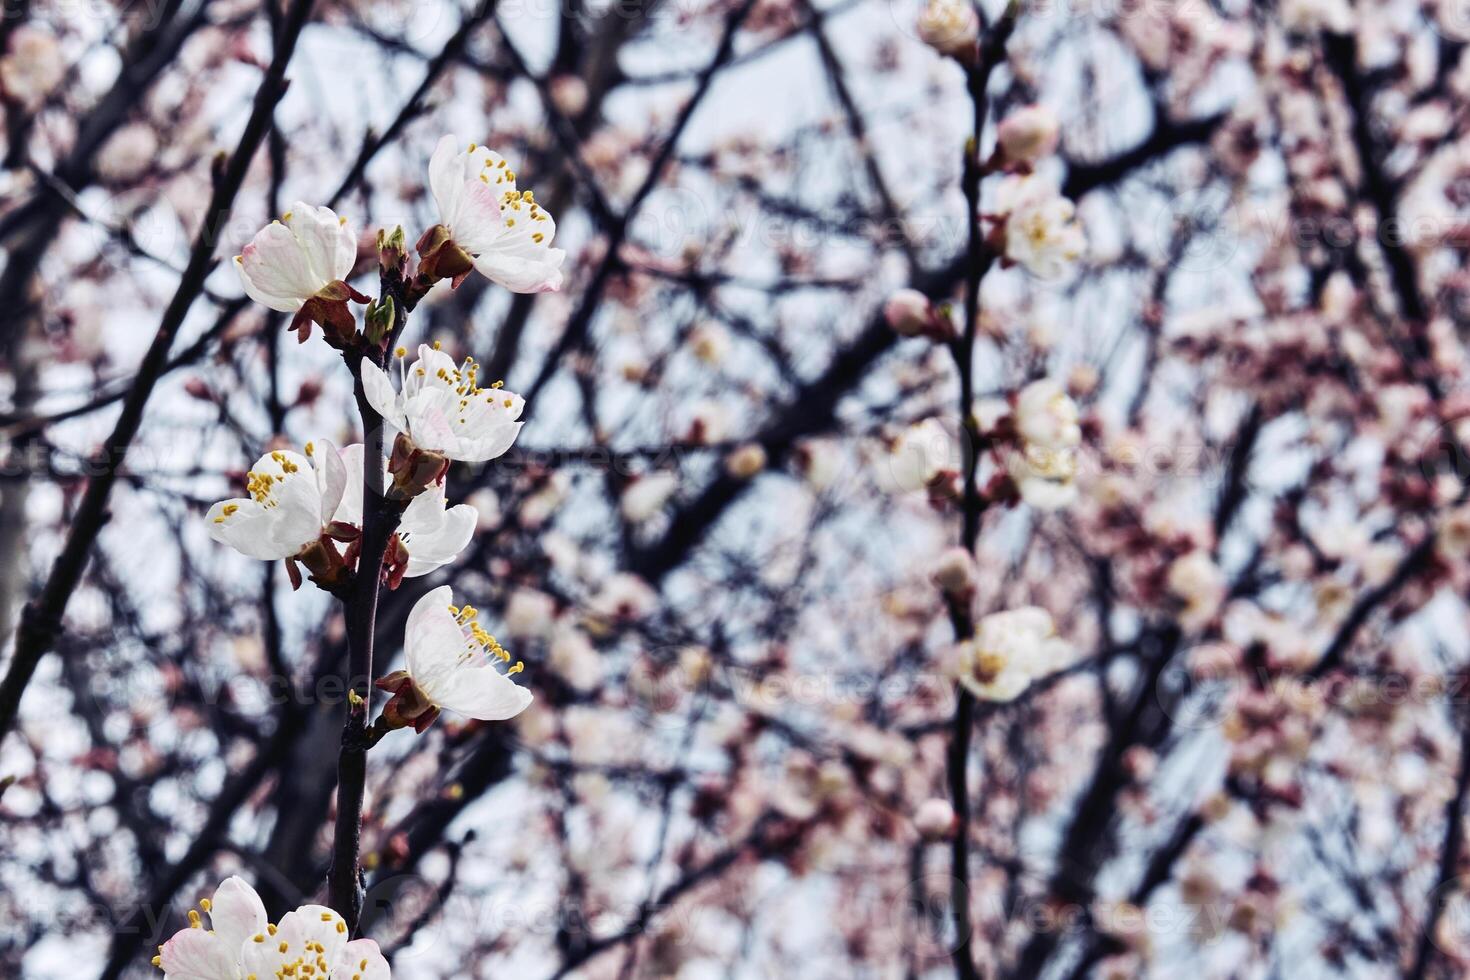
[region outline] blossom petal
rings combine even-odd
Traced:
[[[428,573],[453,561],[472,539],[478,522],[478,514],[474,508],[465,503],[441,512],[439,526],[429,533],[414,533],[407,544],[409,559],[405,573],[405,577],[417,577]],[[428,493],[420,495],[416,500],[426,497]]]
[[[361,362],[361,379],[365,396],[369,404],[384,420],[386,424],[400,432],[408,432],[408,423],[401,403],[386,372],[365,357]]]
[[[314,439],[312,459],[317,480],[317,486],[321,501],[320,522],[323,526],[332,521],[343,498],[347,483],[347,470],[337,448],[328,439]]]
[[[177,933],[160,948],[160,964],[166,980],[239,980],[236,965],[236,949],[231,949],[217,933],[198,928],[186,928]]]
[[[294,203],[284,222],[295,237],[306,261],[316,277],[324,283],[346,278],[351,272],[356,260],[356,237],[337,214],[328,207],[313,207],[299,201]]]
[[[363,519],[362,499],[364,446],[360,443],[355,443],[341,449],[339,455],[344,468],[345,488],[332,519],[340,522],[361,526]]]
[[[521,713],[534,700],[531,692],[513,681],[489,662],[460,668],[452,675],[452,685],[446,688],[420,685],[436,704],[470,718],[488,721],[507,720]]]
[[[234,549],[247,557],[267,561],[282,559],[294,555],[299,548],[285,550],[275,540],[270,531],[276,521],[274,515],[251,498],[238,498],[215,503],[206,514],[206,524],[211,538]]]
[[[459,626],[448,609],[453,602],[453,589],[446,585],[432,590],[419,599],[411,610],[405,625],[405,660],[408,671],[415,679],[455,667],[465,649],[465,641]]]
[[[541,293],[559,290],[563,282],[563,276],[560,267],[565,257],[564,249],[545,249],[542,256],[519,255],[495,251],[487,252],[475,258],[474,263],[476,270],[508,290],[518,293]]]
[[[251,886],[238,876],[231,876],[221,883],[214,893],[209,913],[211,926],[226,948],[236,956],[246,940],[264,931],[267,926],[267,912],[259,895]]]
[[[376,942],[370,939],[359,939],[348,943],[344,948],[333,976],[338,978],[358,980],[390,980],[390,969]]]

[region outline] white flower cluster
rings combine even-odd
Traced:
[[[211,925],[206,930],[199,911],[189,911],[190,925],[163,944],[153,962],[171,980],[240,980],[245,977],[312,977],[321,980],[388,980],[391,968],[372,939],[349,940],[347,925],[336,911],[321,905],[304,905],[286,914],[278,925],[270,923],[263,902],[252,886],[234,875],[220,884],[212,898],[199,902]]]
[[[1009,457],[1009,471],[1025,503],[1040,510],[1060,510],[1076,500],[1077,450],[1082,441],[1078,407],[1059,383],[1049,378],[1028,384],[1020,393],[1014,412],[1015,426],[1022,443],[1021,450]]]
[[[953,653],[951,668],[958,681],[977,698],[990,701],[1012,701],[1034,682],[1064,667],[1071,656],[1072,646],[1057,636],[1052,618],[1046,610],[1038,607],[1024,607],[988,615],[981,619],[973,636],[957,644]]]
[[[303,453],[281,448],[263,454],[246,475],[246,495],[213,504],[206,517],[209,535],[252,559],[285,561],[294,587],[301,585],[303,566],[317,584],[344,597],[356,576],[380,576],[391,586],[450,565],[470,542],[481,518],[470,504],[448,505],[443,478],[451,461],[486,462],[509,451],[523,426],[524,399],[496,383],[482,385],[473,357],[457,363],[436,344],[420,346],[411,365],[405,347],[395,350],[397,382],[381,367],[393,319],[391,299],[409,308],[441,279],[457,282],[473,268],[513,292],[543,292],[561,287],[564,252],[551,246],[556,224],[530,192],[517,189],[516,175],[502,156],[449,135],[441,139],[429,163],[429,183],[441,221],[419,240],[419,270],[410,278],[400,233],[378,236],[384,277],[397,276],[401,289],[368,308],[368,332],[362,333],[347,303],[370,301],[347,284],[358,261],[358,238],[333,210],[299,202],[245,245],[235,264],[247,295],[270,309],[295,315],[304,340],[311,323],[322,324],[330,344],[350,353],[368,405],[397,436],[388,459],[368,460],[362,443],[339,449],[323,438],[306,443]],[[408,618],[403,646],[406,667],[377,681],[392,696],[380,719],[388,729],[411,726],[422,732],[444,708],[481,721],[507,720],[528,707],[533,695],[511,679],[524,668],[478,623],[472,606],[456,607],[448,585],[420,598]],[[387,496],[399,518],[379,568],[364,560],[366,466],[383,466]],[[326,977],[332,959],[305,971]]]

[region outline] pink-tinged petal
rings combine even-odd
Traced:
[[[329,281],[313,269],[298,240],[288,227],[278,221],[263,228],[241,252],[237,266],[247,293],[265,305],[282,312],[289,312],[297,309]]]
[[[455,450],[461,434],[457,421],[460,396],[450,388],[436,386],[425,386],[406,404],[405,410],[410,438],[420,448],[441,452],[453,459],[460,459]]]
[[[329,440],[317,439],[312,442],[313,450],[311,459],[317,479],[317,488],[321,499],[320,524],[324,525],[332,521],[344,494],[347,483],[347,470],[337,449]]]
[[[346,923],[336,911],[322,905],[304,905],[286,915],[282,920],[279,931],[299,932],[307,942],[316,948],[316,975],[325,975],[330,968],[338,962],[349,938]]]
[[[361,362],[361,378],[366,399],[371,406],[384,420],[387,425],[400,432],[408,432],[408,425],[400,400],[387,373],[365,357]]]
[[[350,274],[356,261],[356,238],[343,219],[328,207],[313,207],[298,201],[292,206],[286,223],[296,238],[314,274],[325,282],[343,279]]]
[[[430,188],[438,206],[441,223],[448,227],[455,242],[472,255],[493,243],[502,230],[501,201],[505,191],[514,189],[514,183],[506,179],[508,169],[501,158],[484,147],[471,148],[452,134],[440,139],[430,160],[429,177]]]
[[[220,884],[213,896],[209,913],[211,926],[226,948],[237,954],[246,940],[264,931],[267,926],[267,912],[259,895],[249,884],[237,876],[231,876]]]
[[[459,210],[454,223],[450,225],[453,240],[473,257],[493,245],[503,228],[500,200],[505,188],[497,186],[493,179],[482,180],[473,174],[466,179],[459,203]]]
[[[230,949],[219,934],[199,928],[188,928],[177,933],[160,948],[160,964],[166,980],[238,980],[237,956],[238,948]]]
[[[212,539],[233,548],[247,557],[267,561],[282,559],[294,554],[296,549],[283,551],[275,542],[270,532],[275,524],[275,516],[251,498],[238,498],[215,503],[206,514],[206,526]]]
[[[390,980],[390,966],[382,955],[376,942],[370,939],[359,939],[348,943],[344,949],[336,971],[333,975],[334,980]]]

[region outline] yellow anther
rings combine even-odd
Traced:
[[[190,928],[201,928],[201,920],[198,911],[191,909],[188,914]]]
[[[284,222],[288,222],[292,219],[293,215],[293,211],[288,211],[283,214],[282,221]]]
[[[507,676],[511,676],[521,672],[524,670],[524,663],[521,661],[517,661],[516,664],[507,671]]]
[[[305,453],[308,456],[314,456],[314,442],[307,442],[304,447]]]
[[[207,898],[200,899],[199,905],[204,912],[210,912],[212,908],[211,900]]]

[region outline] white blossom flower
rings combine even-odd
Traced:
[[[377,681],[379,687],[395,694],[383,714],[404,724],[412,724],[421,731],[444,708],[473,719],[489,721],[507,720],[519,714],[533,701],[532,693],[510,679],[525,668],[520,660],[510,666],[511,656],[476,620],[477,612],[472,606],[455,607],[451,587],[442,585],[423,596],[412,608],[405,627],[404,651],[406,668]]]
[[[959,471],[962,460],[962,448],[956,436],[938,418],[928,418],[907,428],[894,440],[889,458],[890,473],[897,489],[902,492],[923,489],[945,474]]]
[[[209,917],[211,928],[205,930],[199,911],[189,911],[190,927],[182,930],[161,946],[153,965],[162,969],[166,980],[240,980],[245,977],[309,976],[323,980],[390,980],[390,968],[375,941],[368,939],[349,940],[346,922],[332,909],[318,905],[304,905],[285,915],[278,926],[269,923],[263,902],[251,886],[235,875],[221,883],[212,899],[199,903]]]
[[[884,304],[883,313],[887,325],[897,334],[908,337],[918,336],[931,329],[935,321],[935,311],[929,298],[922,293],[912,288],[902,288],[891,294]]]
[[[478,386],[478,364],[468,357],[461,366],[436,347],[420,345],[415,365],[405,368],[404,349],[398,351],[401,373],[400,391],[395,392],[387,373],[365,358],[362,362],[362,381],[367,400],[390,427],[406,436],[419,449],[464,462],[480,462],[499,457],[511,447],[523,424],[519,419],[525,404],[521,397],[496,386],[485,388]]]
[[[246,293],[251,299],[279,312],[296,312],[330,286],[349,275],[355,263],[357,250],[355,234],[346,226],[345,220],[326,207],[313,207],[298,201],[283,216],[258,232],[234,260]],[[331,296],[335,300],[345,300],[346,296]]]
[[[1054,152],[1058,144],[1059,128],[1057,117],[1049,108],[1039,105],[1029,105],[1013,111],[998,126],[997,141],[1006,162],[1033,164]]]
[[[602,624],[639,620],[651,614],[658,606],[658,593],[638,575],[619,571],[608,577],[598,592],[588,602],[588,610]]]
[[[645,522],[659,514],[678,488],[679,482],[677,474],[667,469],[641,475],[624,489],[620,498],[620,510],[625,519],[635,524]]]
[[[1053,279],[1062,277],[1083,253],[1086,243],[1082,231],[1075,221],[1075,207],[1070,200],[1062,196],[1053,182],[1035,175],[1010,177],[1001,184],[998,193],[998,213],[1005,215],[1005,255],[1008,260],[1022,265],[1033,274],[1042,278]]]
[[[1186,629],[1196,629],[1208,623],[1220,609],[1227,595],[1227,585],[1224,575],[1207,551],[1197,549],[1175,560],[1167,571],[1167,585],[1170,592],[1186,603],[1181,615],[1181,622]]]
[[[952,666],[959,682],[978,698],[993,701],[1012,701],[1035,681],[1063,667],[1071,652],[1070,644],[1057,637],[1051,615],[1040,607],[1024,607],[985,616],[978,624],[975,636],[956,645]]]
[[[1072,504],[1076,498],[1077,448],[1082,441],[1077,406],[1057,381],[1043,379],[1027,385],[1019,396],[1014,414],[1016,429],[1022,440],[1021,450],[1008,457],[1008,472],[1019,489],[1023,501],[1040,510],[1057,510]]]
[[[532,192],[516,190],[516,175],[503,157],[485,147],[464,144],[453,134],[440,139],[429,163],[429,184],[449,238],[472,257],[475,269],[503,287],[517,293],[535,293],[560,289],[565,251],[551,247],[556,222],[534,199]]]
[[[326,440],[306,444],[306,456],[285,449],[264,454],[247,473],[247,497],[216,502],[205,515],[210,536],[252,558],[267,560],[290,559],[318,541],[341,503],[346,482],[346,471],[338,451]]]
[[[1072,449],[1081,443],[1078,407],[1059,382],[1048,378],[1029,383],[1019,394],[1015,412],[1017,430],[1026,443],[1050,449]]]
[[[555,629],[548,648],[548,661],[561,677],[576,690],[584,692],[595,690],[602,683],[604,672],[603,660],[585,632],[573,625],[563,624]]]
[[[156,158],[158,151],[157,139],[151,126],[137,121],[119,128],[102,148],[97,157],[96,168],[98,173],[104,180],[117,183],[127,183],[137,180],[145,174]]]
[[[970,59],[973,55],[980,35],[980,24],[978,16],[970,0],[929,0],[919,18],[917,24],[919,39],[941,54],[961,60]]]
[[[914,823],[920,834],[927,840],[933,841],[946,839],[954,832],[956,817],[952,804],[948,800],[941,798],[930,798],[921,803],[914,814]]]
[[[729,334],[725,327],[714,321],[700,323],[689,334],[688,345],[698,359],[705,363],[713,365],[721,363],[728,355],[732,346]]]
[[[768,457],[763,445],[751,442],[742,444],[725,457],[725,468],[727,473],[736,479],[748,480],[762,472],[767,467]]]
[[[544,638],[553,627],[556,617],[556,603],[553,597],[542,591],[526,587],[519,587],[513,591],[507,601],[503,616],[507,633],[513,639],[527,639]]]
[[[977,584],[978,570],[973,556],[968,549],[960,546],[954,546],[945,550],[935,562],[931,570],[930,577],[942,591],[954,596],[961,596],[971,593]]]
[[[48,31],[29,25],[21,25],[11,33],[9,49],[0,60],[0,82],[6,94],[31,112],[37,109],[49,94],[57,88],[65,77],[66,69],[56,37]]]
[[[1324,29],[1340,33],[1352,30],[1354,16],[1350,5],[1344,0],[1283,0],[1280,10],[1281,23],[1290,31],[1312,33]]]
[[[401,577],[412,578],[427,574],[453,561],[472,539],[478,523],[478,513],[467,503],[448,508],[443,484],[432,484],[412,498],[403,512],[397,532],[398,541],[406,552],[406,569]],[[335,521],[362,526],[364,448],[361,443],[344,447],[341,454],[347,477],[347,488],[334,516]],[[382,460],[386,472],[388,461]]]

